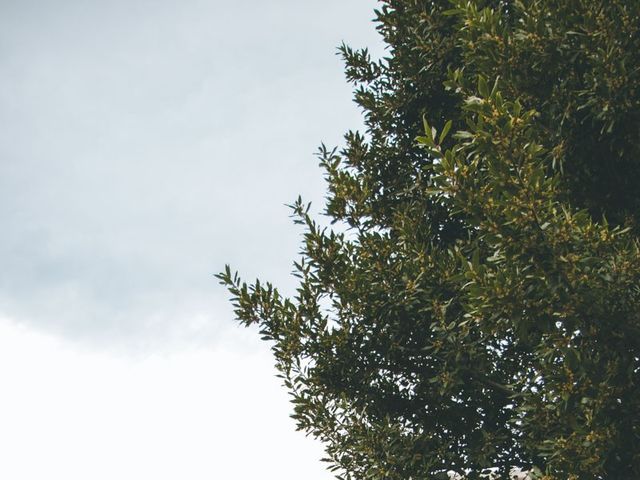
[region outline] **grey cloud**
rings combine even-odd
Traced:
[[[361,123],[334,49],[343,39],[355,45],[380,45],[370,21],[375,1],[172,1],[45,1],[3,2],[0,6],[0,122],[0,218],[3,232],[0,238],[0,313],[69,338],[107,345],[162,345],[173,342],[212,342],[231,322],[230,306],[211,275],[229,261],[250,276],[264,274],[290,288],[288,276],[300,233],[290,224],[284,205],[300,194],[320,204],[324,187],[312,153],[320,142],[339,143],[343,132]]]

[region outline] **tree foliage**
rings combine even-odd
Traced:
[[[327,181],[326,213],[336,227],[321,228],[300,198],[293,206],[295,221],[305,227],[301,260],[294,265],[300,283],[294,298],[285,298],[269,283],[244,284],[229,268],[218,276],[230,289],[239,321],[258,325],[264,338],[272,342],[277,365],[292,396],[297,424],[325,442],[328,460],[340,479],[430,479],[451,468],[475,478],[488,466],[505,472],[513,465],[523,465],[545,480],[640,478],[640,33],[640,3],[635,0],[384,0],[376,12],[377,27],[387,45],[388,57],[374,60],[366,51],[342,46],[348,80],[355,85],[355,100],[363,110],[367,131],[346,133],[343,150],[320,149],[320,159]]]

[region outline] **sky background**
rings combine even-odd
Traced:
[[[276,378],[267,345],[260,342],[257,333],[235,325],[228,297],[212,276],[228,262],[248,279],[260,276],[290,291],[295,284],[289,274],[299,249],[300,231],[292,225],[287,207],[300,193],[320,210],[325,187],[314,154],[319,144],[340,145],[344,131],[363,125],[335,49],[342,41],[384,54],[372,21],[375,0],[161,1],[128,0],[0,0],[0,263],[0,478],[27,480],[47,478],[139,480],[234,478],[327,479],[319,445],[294,429],[286,394]]]

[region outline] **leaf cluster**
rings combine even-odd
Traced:
[[[640,208],[639,117],[640,3],[631,0],[385,1],[376,12],[377,27],[388,46],[388,57],[372,61],[368,52],[341,46],[348,80],[355,85],[355,100],[363,109],[367,131],[347,133],[342,151],[321,148],[319,156],[327,181],[326,214],[344,229],[320,227],[301,198],[292,207],[295,219],[305,229],[301,258],[294,266],[300,283],[295,297],[285,298],[269,283],[246,284],[228,268],[218,276],[232,294],[237,318],[245,324],[257,324],[264,339],[271,341],[278,367],[291,394],[297,425],[325,442],[328,461],[339,479],[397,480],[438,478],[451,468],[478,479],[491,466],[506,474],[512,465],[527,465],[533,476],[548,480],[633,478],[640,477],[640,251],[638,243]]]

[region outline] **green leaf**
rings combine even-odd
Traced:
[[[486,79],[482,76],[478,76],[478,90],[482,98],[488,98],[490,94],[488,86]]]
[[[438,143],[442,145],[442,143],[446,137],[452,126],[452,121],[450,120],[445,123],[445,124],[439,137]]]

